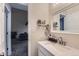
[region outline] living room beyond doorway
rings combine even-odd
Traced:
[[[11,11],[12,11],[11,24],[11,40],[12,52],[12,56],[28,56],[28,21],[27,14],[28,16],[27,11],[28,10],[24,10],[16,8],[15,7],[16,4],[9,4],[12,6]],[[18,3],[17,5],[19,5]]]

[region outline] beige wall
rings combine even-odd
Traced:
[[[46,23],[49,23],[49,4],[41,4],[43,3],[39,4],[40,3],[36,4],[28,4],[28,19],[29,25],[28,23],[29,30],[28,28],[29,34],[29,55],[33,55],[31,56],[36,55],[37,55],[37,42],[40,40],[45,40],[46,38],[44,34],[44,28],[41,27],[40,29],[37,25],[37,21],[38,19],[45,20],[46,20]]]
[[[0,53],[1,55],[4,50],[4,29],[5,31],[4,26],[4,4],[0,3]]]

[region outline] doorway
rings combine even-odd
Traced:
[[[6,18],[7,20],[6,20],[6,24],[8,24],[8,25],[6,25],[6,53],[10,53],[10,50],[11,50],[11,54],[6,54],[6,55],[12,55],[12,56],[28,56],[28,12],[27,9],[25,10],[25,8],[27,8],[27,6],[25,6],[25,4],[24,5],[23,4],[18,4],[18,3],[10,3],[10,4],[8,4],[10,6],[11,9],[10,10],[11,11],[11,19],[10,20],[11,20],[11,22],[10,21],[8,21],[7,16],[9,17],[6,12]],[[7,35],[8,32],[10,32],[11,35]],[[10,37],[10,40],[7,39],[7,37]],[[8,28],[9,25],[11,26],[11,28]],[[8,31],[8,30],[11,30],[11,31]],[[7,47],[9,47],[7,50]],[[9,23],[11,23],[10,25]],[[11,45],[10,47],[9,45]],[[8,31],[8,32],[7,31]],[[9,49],[9,50],[8,49]]]

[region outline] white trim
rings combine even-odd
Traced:
[[[4,35],[5,33],[4,40],[4,56],[8,55],[7,54],[6,47],[7,49],[6,44],[6,19],[5,8],[6,6],[4,4]]]
[[[8,51],[6,51],[6,49],[5,49],[5,55],[6,55],[6,52],[8,52],[8,55],[11,55],[12,54],[12,51],[11,51],[11,7],[9,6],[9,4],[5,4],[5,6],[8,9],[9,12],[8,15],[9,17],[8,17],[8,23],[7,24],[8,27],[7,28],[8,28],[8,32],[10,32],[8,33],[8,41],[7,44],[8,44]],[[6,30],[5,30],[5,37],[6,37]],[[7,48],[6,45],[5,45],[5,48]],[[6,42],[6,38],[5,38],[5,42]],[[4,27],[6,28],[5,24]],[[6,22],[5,20],[4,21]],[[5,44],[6,44],[6,43]]]
[[[31,47],[30,40],[31,42],[30,38],[31,40],[30,35],[31,35],[30,32],[31,28],[30,27],[29,20],[29,16],[28,18],[28,56],[31,56]],[[27,12],[28,10],[28,15],[29,15],[29,7],[28,9]],[[29,5],[28,3],[27,7]]]

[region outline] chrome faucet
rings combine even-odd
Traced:
[[[58,43],[65,46],[66,44],[66,42],[62,40],[64,39],[61,37],[58,38]]]

